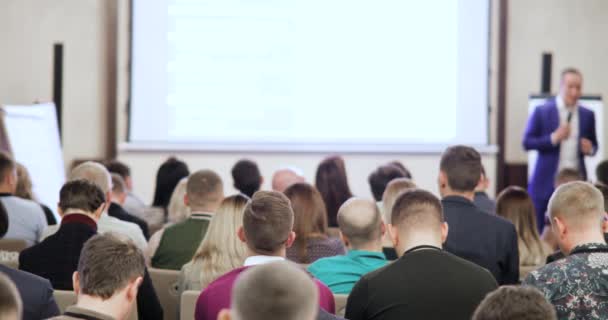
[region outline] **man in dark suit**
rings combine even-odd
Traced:
[[[465,146],[454,146],[447,149],[442,156],[438,181],[440,194],[443,198],[442,202],[446,220],[450,227],[450,232],[444,247],[446,251],[477,264],[489,270],[500,284],[516,284],[519,279],[519,258],[517,236],[514,225],[501,217],[487,214],[476,206],[473,202],[475,188],[479,181],[481,172],[481,156],[475,149]]]
[[[469,320],[478,304],[482,301],[486,294],[496,289],[497,283],[490,272],[474,264],[440,249],[448,234],[448,225],[445,223],[440,200],[428,191],[413,189],[404,192],[397,199],[392,209],[390,233],[393,243],[400,258],[393,263],[363,276],[350,293],[347,302],[345,318],[352,320],[392,319],[456,319]]]
[[[86,180],[79,179],[67,182],[60,191],[59,211],[62,218],[61,225],[56,233],[48,237],[40,243],[21,252],[19,259],[19,268],[50,280],[55,289],[64,290],[73,290],[73,283],[72,274],[77,269],[81,251],[86,241],[97,234],[97,223],[107,203],[103,192],[99,186]],[[138,316],[142,319],[162,319],[162,309],[149,276],[146,270],[140,289],[137,294]]]
[[[115,173],[111,173],[112,185],[112,201],[108,209],[108,215],[124,221],[131,222],[137,224],[140,228],[146,240],[149,240],[149,230],[147,222],[140,218],[131,214],[125,210],[122,206],[125,202],[127,195],[127,188],[125,183],[122,177]]]
[[[528,121],[523,140],[525,150],[538,150],[538,156],[531,179],[529,183],[528,190],[535,206],[539,231],[543,230],[545,221],[544,217],[549,199],[554,191],[554,179],[558,170],[565,168],[575,169],[582,173],[584,179],[586,179],[586,171],[584,157],[595,154],[598,147],[595,125],[594,112],[577,104],[582,92],[582,75],[577,69],[567,68],[561,73],[560,91],[557,97],[546,101],[544,105],[538,106],[534,111]]]

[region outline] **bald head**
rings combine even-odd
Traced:
[[[79,179],[83,179],[91,182],[98,186],[102,191],[106,194],[111,191],[112,186],[111,181],[111,176],[108,170],[102,165],[98,163],[90,161],[88,161],[81,164],[76,167],[70,172],[69,179],[70,181]]]
[[[353,249],[357,250],[363,247],[367,248],[376,244],[381,244],[381,240],[383,235],[382,228],[383,223],[381,215],[375,202],[368,200],[357,198],[351,198],[344,203],[339,209],[337,219],[338,225],[341,232]]]
[[[283,192],[290,186],[296,183],[300,183],[305,181],[305,179],[293,169],[289,168],[284,168],[286,169],[281,169],[275,172],[272,179],[272,187],[273,191]]]
[[[557,217],[568,227],[572,230],[584,233],[601,230],[601,223],[605,212],[603,194],[590,183],[579,181],[564,184],[557,188],[553,194],[549,202],[548,207],[552,220]]]
[[[232,319],[237,320],[312,320],[316,318],[318,306],[318,291],[311,277],[298,266],[291,262],[283,261],[261,265],[251,268],[238,277],[232,292]]]

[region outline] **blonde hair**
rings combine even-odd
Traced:
[[[17,180],[17,184],[15,192],[15,196],[21,198],[30,200],[34,200],[32,188],[33,188],[31,178],[26,167],[19,163],[16,163]]]
[[[244,211],[249,199],[242,195],[234,195],[224,199],[212,219],[207,230],[205,237],[194,255],[192,261],[201,260],[202,267],[200,276],[201,288],[204,288],[220,276],[227,272],[243,265],[244,260],[246,256],[246,245],[237,238],[237,230],[242,226]]]
[[[383,206],[382,210],[383,216],[385,223],[390,224],[391,222],[392,209],[398,197],[403,191],[416,188],[416,185],[410,179],[406,178],[397,178],[390,181],[387,186],[383,194],[382,201]]]
[[[601,229],[601,222],[603,218],[605,210],[604,205],[604,199],[601,191],[588,182],[577,181],[564,184],[557,188],[551,197],[548,206],[548,210],[552,219],[555,217],[563,218],[572,228],[582,231],[588,227],[594,225]]]
[[[184,200],[188,178],[186,177],[179,181],[174,190],[171,196],[168,208],[168,216],[169,222],[174,223],[180,222],[186,220],[191,214],[190,208],[184,204]]]

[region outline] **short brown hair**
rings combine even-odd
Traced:
[[[243,228],[247,242],[248,247],[257,253],[264,254],[270,254],[275,252],[283,246],[287,240],[292,230],[294,221],[294,214],[289,199],[282,193],[271,191],[258,191],[252,198],[245,208],[243,220]]]
[[[60,191],[60,197],[58,205],[64,212],[69,209],[76,209],[91,213],[98,209],[106,200],[105,195],[101,189],[94,183],[83,179],[76,179],[78,180],[67,181],[62,187]]]
[[[106,233],[101,235],[97,235],[91,238],[85,243],[80,255],[78,266],[79,282],[82,293],[91,296],[99,297],[105,300],[110,298],[118,291],[127,286],[129,282],[144,275],[145,269],[145,260],[142,253],[130,239],[123,239],[110,233]]]
[[[584,180],[579,170],[572,168],[564,168],[560,170],[559,170],[555,177],[555,185],[559,186],[560,185],[570,182],[576,181],[580,181]]]
[[[10,174],[12,170],[15,170],[16,166],[16,164],[14,160],[8,153],[0,151],[0,181],[4,181],[8,175],[6,174]]]
[[[119,174],[115,173],[111,173],[112,183],[112,192],[116,194],[124,194],[127,190],[126,185],[124,180]]]
[[[414,228],[418,229],[421,226],[433,226],[440,227],[444,221],[444,217],[440,200],[430,192],[420,189],[411,189],[405,191],[399,195],[393,207],[391,218],[392,225],[397,226],[401,228],[405,227],[409,229]]]
[[[553,320],[557,319],[555,309],[546,299],[541,292],[532,287],[526,286],[504,286],[488,294],[477,308],[473,316],[473,320]]]
[[[125,180],[132,175],[129,167],[125,164],[117,160],[111,160],[107,162],[106,161],[105,166],[110,173],[114,173],[120,175]]]
[[[0,273],[0,319],[21,319],[22,315],[22,303],[20,295],[13,281],[1,272]],[[11,318],[12,315],[15,318]]]
[[[473,191],[479,182],[482,170],[481,157],[479,153],[472,147],[461,145],[456,145],[448,148],[442,155],[440,163],[440,170],[446,174],[449,186],[453,191],[468,192]]]
[[[401,178],[406,177],[405,171],[396,166],[391,164],[387,164],[379,167],[371,173],[368,177],[368,182],[370,186],[373,196],[376,201],[381,201],[384,192],[389,182],[397,178]]]
[[[568,74],[575,74],[581,77],[582,77],[582,73],[576,68],[572,67],[568,67],[564,69],[563,69],[560,76],[560,80],[563,80],[564,76]]]
[[[207,206],[212,203],[221,201],[223,197],[223,184],[221,178],[214,171],[208,170],[199,170],[190,175],[187,180],[186,193],[187,194],[190,207],[202,207]]]

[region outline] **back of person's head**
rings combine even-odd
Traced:
[[[191,212],[190,208],[186,205],[184,199],[186,195],[186,190],[188,177],[182,178],[175,188],[171,196],[168,208],[168,218],[169,222],[175,223],[183,221],[191,216]]]
[[[200,260],[202,264],[200,277],[201,285],[203,288],[225,273],[242,265],[246,256],[246,247],[244,243],[239,240],[235,231],[242,227],[245,206],[246,206],[249,200],[246,196],[239,194],[228,197],[224,199],[214,215],[210,223],[205,236],[199,247],[194,255],[193,261]]]
[[[171,196],[176,186],[182,178],[187,177],[190,173],[186,163],[173,157],[169,157],[158,169],[156,177],[156,185],[154,195],[153,206],[158,207],[167,208]]]
[[[234,187],[242,193],[250,197],[259,190],[263,181],[261,174],[258,167],[256,163],[250,160],[244,159],[238,161],[233,167],[231,171],[234,183]]]
[[[391,222],[392,209],[397,198],[399,194],[406,190],[416,188],[416,186],[410,179],[406,178],[398,178],[389,182],[385,190],[382,198],[383,206],[383,218],[386,223],[390,224]]]
[[[186,189],[187,205],[193,210],[198,210],[215,211],[223,199],[224,198],[223,185],[222,181],[218,174],[210,170],[199,170],[190,175],[188,178]]]
[[[238,232],[241,239],[246,241],[248,248],[255,253],[266,255],[272,255],[284,248],[290,246],[293,241],[294,234],[292,230],[294,222],[294,214],[289,199],[282,193],[271,191],[257,191],[245,208],[244,212],[242,232]]]
[[[468,146],[458,145],[447,148],[442,155],[440,162],[439,188],[442,194],[448,191],[460,193],[473,192],[478,184],[481,174],[481,155],[473,148]]]
[[[306,181],[302,175],[301,170],[291,167],[281,169],[277,170],[273,175],[272,180],[272,190],[274,191],[283,192],[290,186],[295,183],[300,183]]]
[[[555,309],[546,299],[542,293],[533,287],[525,286],[503,286],[498,289],[488,294],[477,308],[473,316],[473,320],[553,320],[557,319]]]
[[[608,208],[608,185],[598,182],[599,183],[595,183],[594,185],[602,194],[604,198],[604,208]]]
[[[93,182],[83,179],[77,179],[75,180],[70,180],[63,185],[60,191],[58,207],[62,216],[71,212],[77,212],[91,215],[97,219],[103,210],[106,200],[105,196],[100,187]]]
[[[6,188],[10,189],[10,193],[14,193],[17,185],[18,180],[16,170],[16,163],[12,157],[7,153],[0,151],[0,184]]]
[[[112,184],[112,196],[114,200],[118,200],[116,201],[121,204],[124,203],[125,197],[126,199],[127,191],[128,191],[124,180],[119,174],[113,173],[111,174]]]
[[[411,173],[403,164],[403,163],[397,160],[395,160],[390,162],[387,164],[395,166],[402,170],[405,174],[405,176],[404,177],[409,179],[412,180],[413,178],[412,174]]]
[[[126,181],[130,176],[131,178],[131,172],[129,167],[124,163],[117,160],[111,160],[104,164],[110,173],[114,173],[119,175]]]
[[[26,167],[19,163],[16,163],[17,183],[14,195],[23,199],[34,200],[32,180]]]
[[[375,169],[368,177],[368,181],[370,185],[373,196],[376,201],[381,201],[384,192],[389,182],[397,178],[402,178],[406,176],[405,172],[401,169],[395,165],[387,164],[388,165],[383,165]]]
[[[560,239],[565,227],[569,231],[564,236],[573,236],[583,234],[590,235],[601,231],[603,218],[605,213],[604,200],[602,193],[590,183],[579,181],[565,183],[557,188],[549,200],[548,209],[551,219],[552,224],[556,224],[555,226],[558,232],[558,242],[563,249],[561,242],[569,239]]]
[[[443,243],[447,237],[447,230],[440,200],[430,192],[420,189],[411,189],[403,192],[398,196],[393,207],[391,216],[392,228],[391,235],[396,248],[399,247],[397,243],[401,245],[405,242],[415,240],[421,236],[426,240],[431,240],[435,243]],[[404,252],[398,252],[399,256]]]
[[[22,313],[23,307],[20,295],[15,285],[12,280],[7,277],[7,276],[0,272],[0,319],[7,320],[20,320],[22,317]]]
[[[333,156],[325,159],[319,164],[316,172],[315,185],[321,194],[325,203],[330,219],[334,219],[340,206],[347,200],[353,196],[349,187],[347,177],[345,165],[343,158],[339,156]]]
[[[599,182],[603,184],[608,186],[608,160],[604,160],[600,162],[596,168],[596,176],[597,182]]]
[[[555,186],[558,187],[566,183],[576,181],[582,181],[583,179],[582,175],[581,174],[577,169],[571,168],[564,168],[559,171],[558,172],[555,177]]]
[[[236,280],[232,293],[231,312],[222,311],[218,319],[223,320],[311,320],[316,319],[318,308],[318,290],[311,277],[303,270],[291,262],[283,261],[257,266],[243,272]]]
[[[117,318],[121,319],[128,314],[135,299],[145,271],[145,260],[143,254],[130,239],[125,239],[110,233],[93,236],[85,244],[81,251],[77,270],[74,276],[74,290],[78,296],[86,296],[103,301],[113,300],[113,306],[118,310],[107,310],[122,316]]]
[[[482,163],[481,168],[481,172],[479,181],[477,186],[476,187],[475,191],[480,191],[485,192],[489,187],[489,179],[487,176],[486,171]]]
[[[381,215],[377,205],[373,201],[357,198],[351,198],[344,203],[339,209],[337,219],[339,228],[347,245],[356,250],[373,246],[377,246],[381,247],[381,243],[383,234],[383,224]]]
[[[513,223],[520,239],[530,251],[542,254],[542,248],[540,247],[540,240],[537,229],[536,213],[534,205],[531,198],[526,190],[517,186],[509,186],[501,192],[497,198],[496,207],[496,211],[497,215],[502,216]]]
[[[74,180],[83,179],[91,182],[98,186],[102,191],[103,193],[108,194],[111,190],[111,175],[105,167],[99,163],[90,161],[86,161],[73,168],[69,175],[69,181]]]
[[[296,238],[294,243],[294,247],[297,251],[298,257],[305,264],[308,260],[307,243],[310,238],[325,238],[327,231],[327,213],[323,199],[317,189],[311,185],[306,183],[296,183],[289,187],[284,193],[290,200],[294,215],[294,225],[293,230],[296,234]]]

